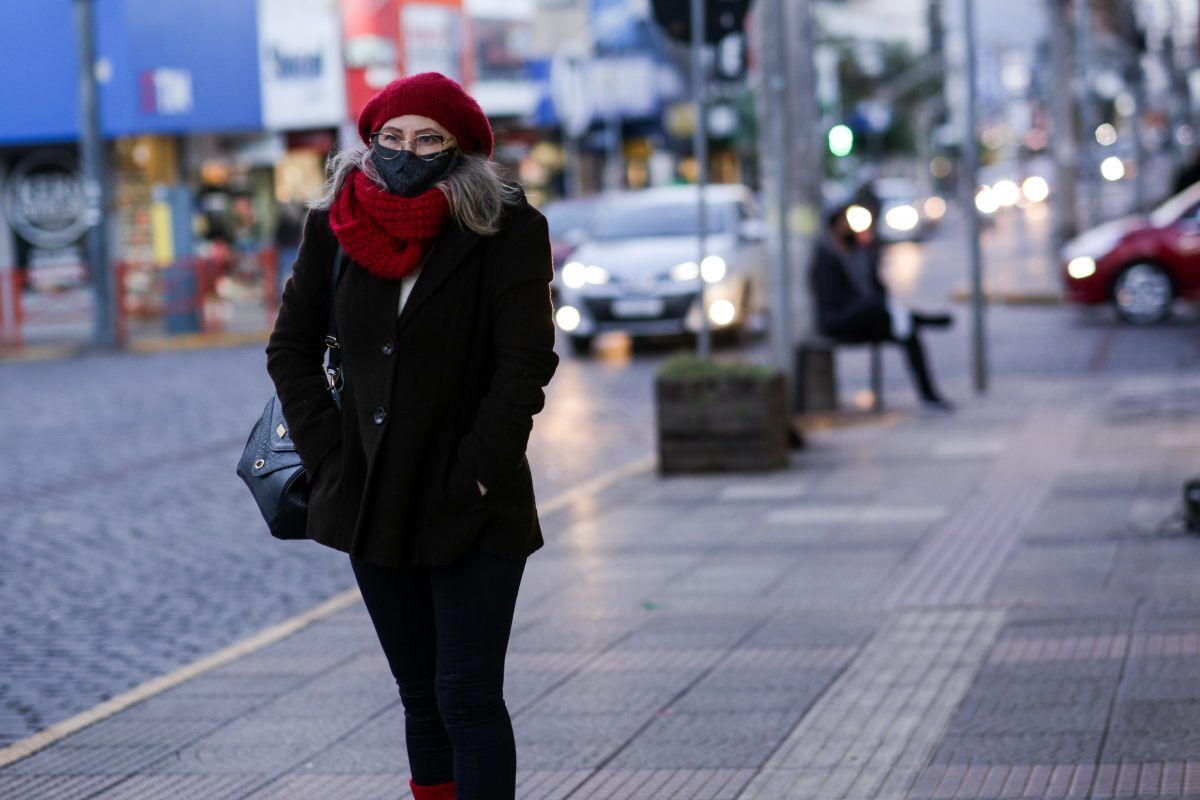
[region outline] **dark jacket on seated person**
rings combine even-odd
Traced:
[[[858,247],[848,253],[842,251],[827,234],[818,241],[810,271],[810,282],[819,329],[825,335],[836,340],[852,343],[882,341],[892,338],[891,318],[887,306],[887,291],[878,274],[877,266],[878,260],[868,248]]]

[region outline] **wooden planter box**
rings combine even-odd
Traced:
[[[787,466],[789,449],[786,393],[783,377],[777,374],[763,377],[717,377],[657,378],[656,390],[659,469],[662,474],[721,471],[760,471]]]

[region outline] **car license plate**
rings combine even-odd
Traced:
[[[662,315],[664,308],[663,300],[659,298],[622,298],[614,301],[612,308],[614,316],[624,318],[636,318],[657,317]]]

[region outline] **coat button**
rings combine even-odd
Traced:
[[[374,423],[377,425],[382,425],[386,419],[387,415],[387,410],[381,406],[376,409],[374,416]]]
[[[381,345],[381,351],[383,355],[388,356],[392,355],[395,350],[395,346],[392,340],[386,338]]]

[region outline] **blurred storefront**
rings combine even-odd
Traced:
[[[324,162],[347,115],[346,74],[343,59],[340,0],[194,0],[165,4],[150,0],[126,0],[119,4],[97,4],[97,61],[103,133],[109,142],[111,261],[125,269],[166,269],[196,258],[223,259],[229,272],[261,288],[270,251],[299,241],[295,218],[324,182]],[[78,173],[78,119],[74,21],[70,3],[34,4],[9,20],[0,36],[0,62],[5,74],[21,78],[0,84],[0,103],[25,113],[0,117],[0,174],[8,174],[3,184],[4,212],[0,217],[0,270],[20,266],[26,291],[82,284],[88,276],[80,240],[95,209]]]
[[[461,0],[340,0],[344,38],[345,78],[347,100],[341,141],[353,141],[357,139],[354,121],[369,99],[381,89],[401,75],[427,71],[438,71],[461,82],[468,81],[472,71],[469,48],[465,46],[467,39],[467,27]]]

